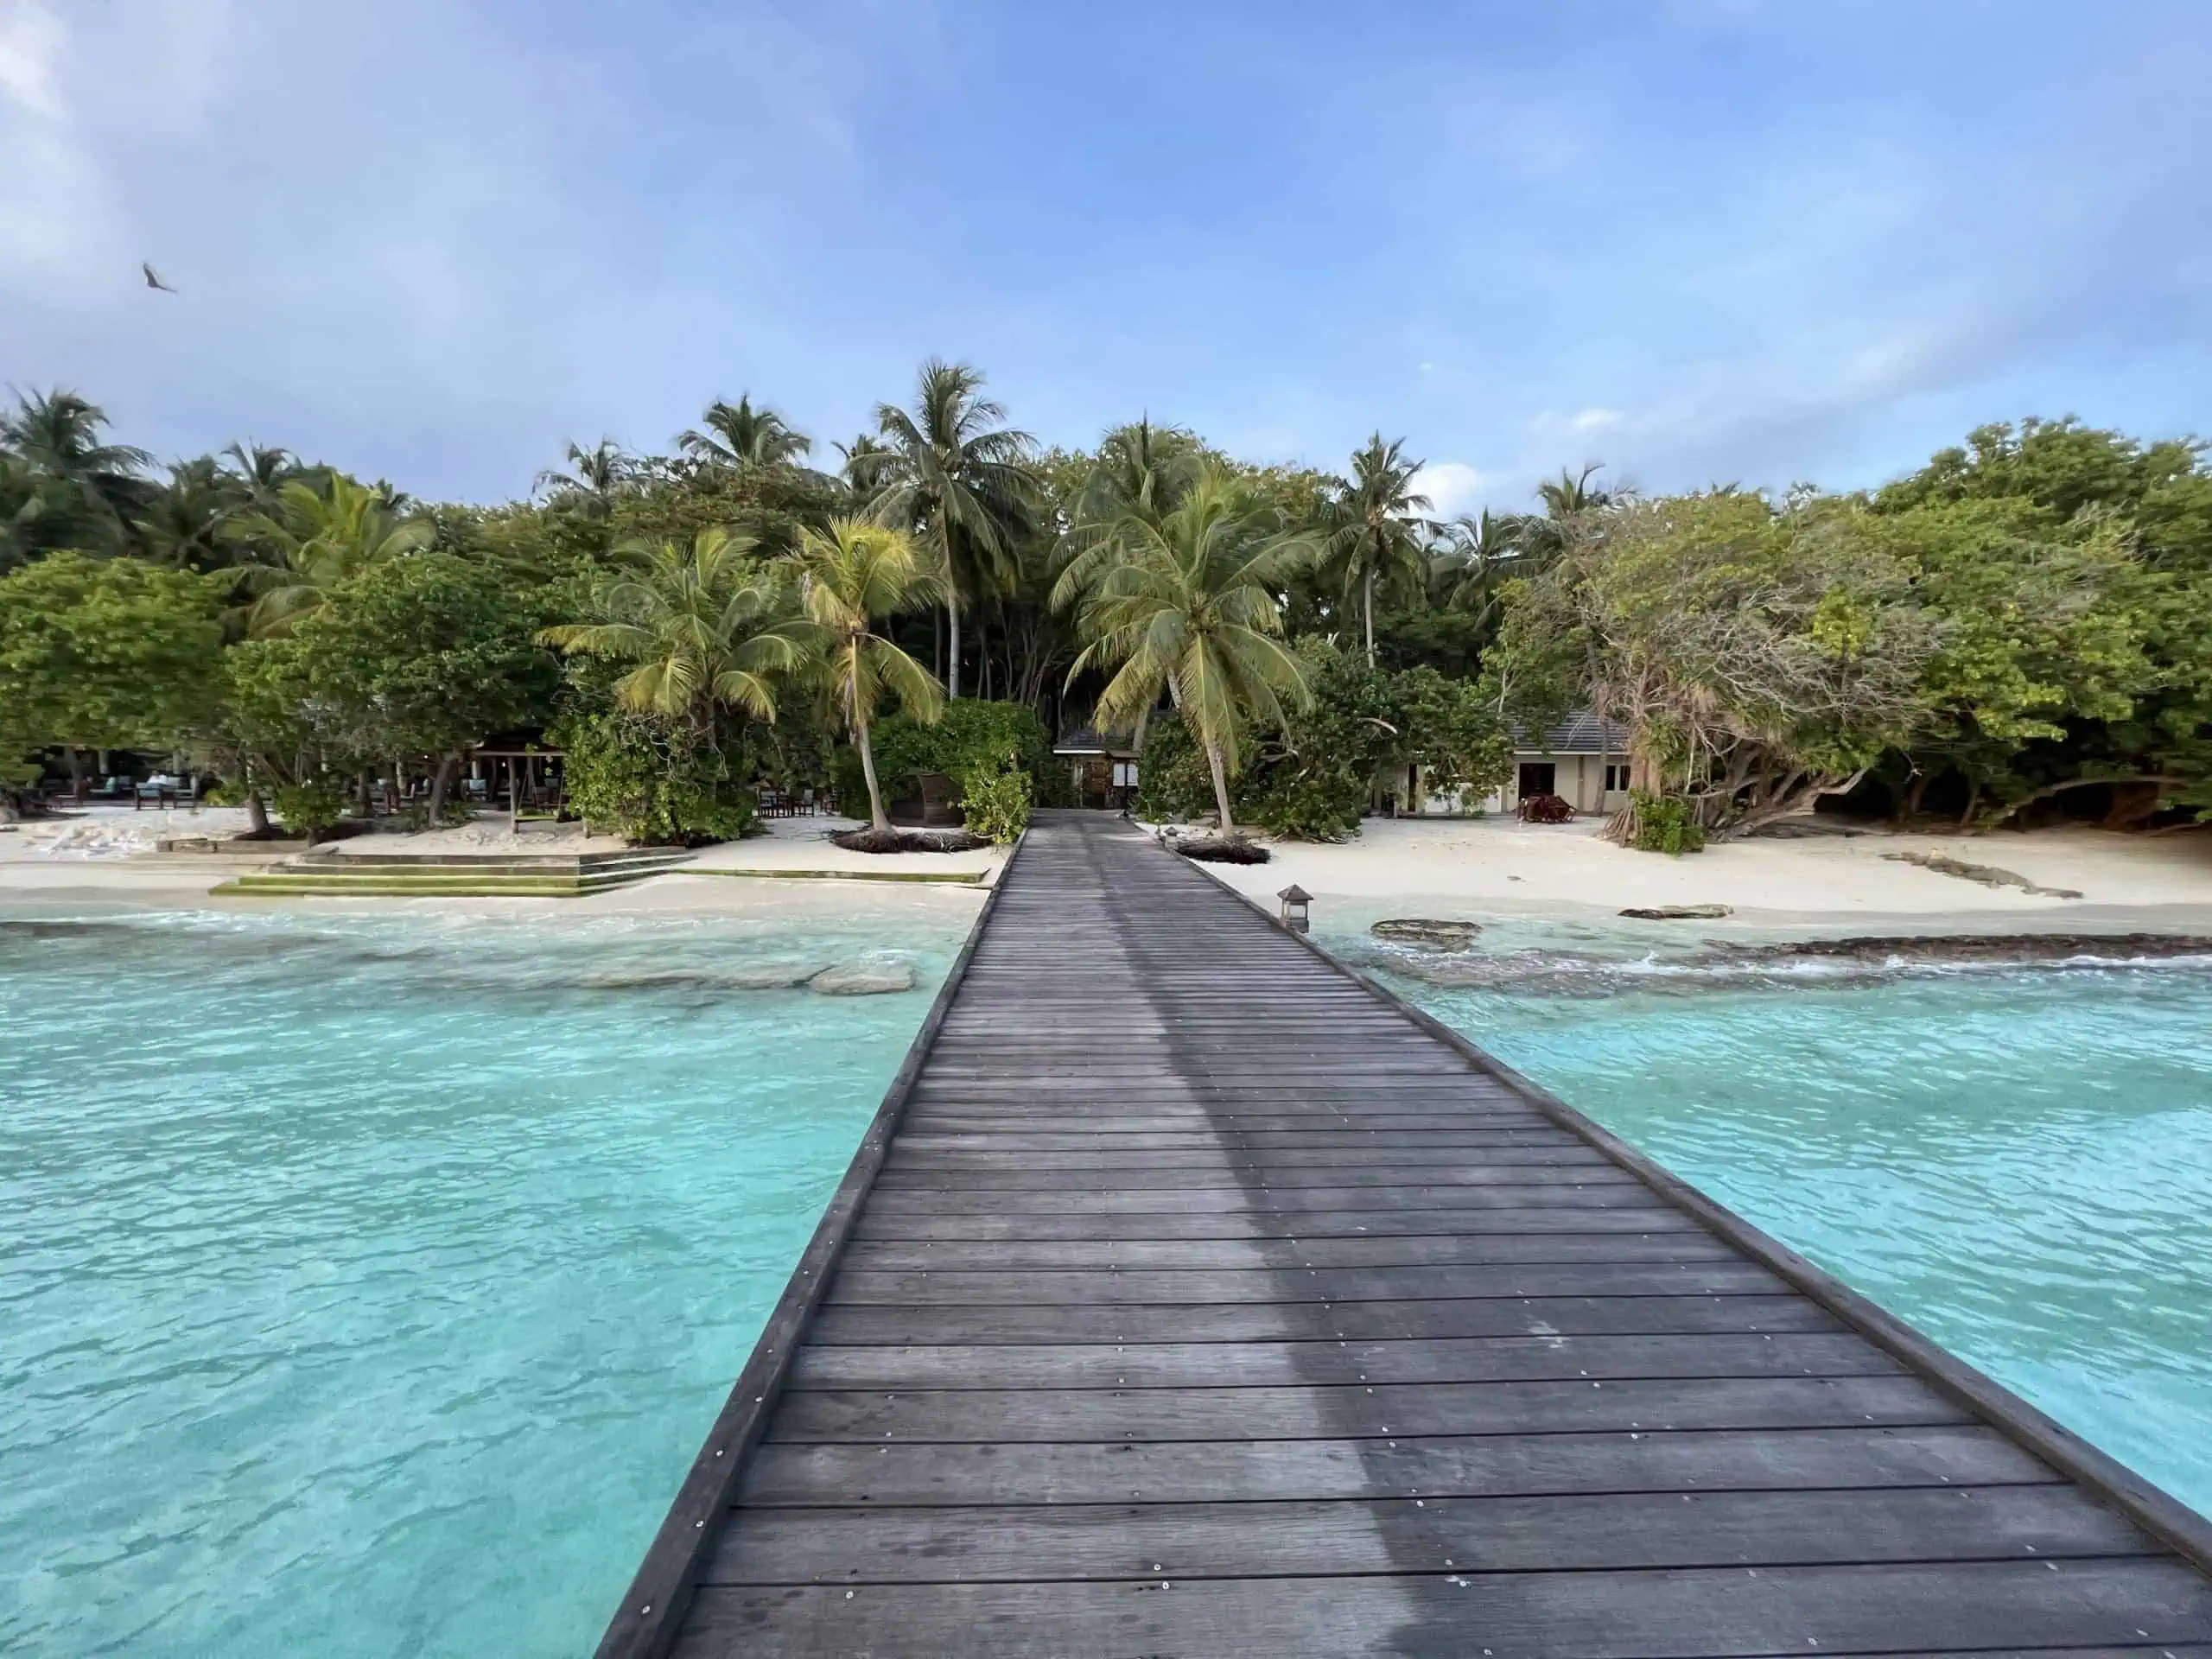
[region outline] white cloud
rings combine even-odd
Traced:
[[[55,72],[65,37],[60,22],[41,0],[0,0],[0,92],[34,114],[50,118],[60,117],[63,106]]]
[[[1592,407],[1580,410],[1567,421],[1567,427],[1571,432],[1585,435],[1612,429],[1621,425],[1625,418],[1620,411],[1603,408]]]
[[[1414,490],[1430,498],[1435,516],[1447,518],[1475,509],[1489,480],[1484,474],[1466,463],[1452,461],[1427,463],[1414,478]]]

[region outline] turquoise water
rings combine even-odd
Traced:
[[[1942,966],[1803,962],[1750,969],[1534,951],[1447,966],[1338,940],[1420,1005],[2199,1510],[2212,1513],[2212,966],[2194,963]]]
[[[43,1654],[569,1656],[592,1647],[918,1026],[967,921],[962,913],[838,934],[672,918],[473,921],[419,907],[385,915],[180,915],[76,923],[0,922],[0,1648]],[[745,988],[763,965],[844,961],[890,949],[918,969],[915,991],[858,999]]]

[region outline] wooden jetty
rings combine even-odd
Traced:
[[[1496,1063],[1286,932],[1198,869],[1103,815],[1040,815],[981,921],[600,1649],[604,1657],[995,1659],[995,1656],[1694,1656],[1866,1655],[2212,1656],[2212,1526]]]

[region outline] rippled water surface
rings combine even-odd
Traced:
[[[473,921],[419,909],[400,916],[195,915],[0,925],[0,1649],[36,1654],[566,1656],[589,1651],[902,1055],[964,927],[961,915],[842,935],[668,918]],[[747,988],[792,969],[890,950],[918,969],[915,991],[861,999]]]
[[[1454,968],[1338,940],[1421,1005],[2200,1510],[2212,1513],[2212,969],[2201,963],[1936,966],[1824,962],[1758,970],[1713,969],[1577,952]]]

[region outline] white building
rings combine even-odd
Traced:
[[[1516,727],[1514,769],[1506,784],[1478,803],[1469,803],[1464,789],[1430,793],[1419,779],[1408,779],[1413,814],[1419,816],[1454,816],[1477,810],[1492,815],[1513,813],[1523,798],[1543,794],[1560,795],[1580,813],[1609,813],[1627,805],[1630,764],[1625,728],[1583,709],[1538,732]]]

